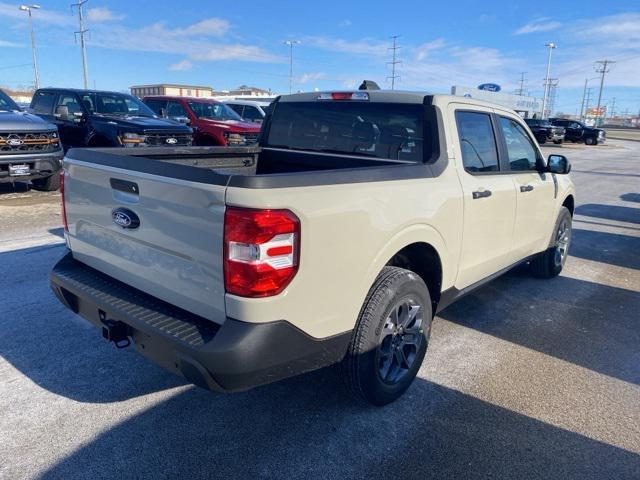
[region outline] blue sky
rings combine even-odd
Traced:
[[[245,83],[283,93],[288,91],[288,48],[281,43],[289,38],[302,41],[294,50],[294,90],[353,88],[365,77],[387,86],[390,35],[399,34],[399,88],[448,93],[452,84],[475,86],[480,83],[496,82],[509,92],[517,88],[521,72],[526,72],[526,86],[532,94],[541,96],[547,54],[544,44],[552,40],[560,46],[553,54],[552,77],[560,78],[556,111],[577,113],[585,78],[595,78],[594,61],[604,58],[616,60],[607,79],[602,102],[608,104],[616,97],[616,111],[640,111],[640,5],[637,0],[563,2],[557,1],[518,2],[513,0],[437,2],[431,1],[375,2],[326,0],[312,3],[271,1],[205,2],[90,0],[87,4],[87,27],[90,31],[88,51],[90,84],[102,89],[125,90],[133,84],[166,82],[205,85],[226,90]],[[81,55],[73,36],[78,22],[69,9],[70,0],[42,0],[34,18],[42,85],[81,87],[82,81]],[[17,8],[20,3],[0,2],[0,85],[12,87],[28,86],[33,83],[27,16]],[[590,86],[598,87],[598,80],[591,80]]]

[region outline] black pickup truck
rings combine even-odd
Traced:
[[[34,189],[46,191],[53,191],[59,188],[59,172],[62,167],[63,152],[56,126],[36,116],[25,112],[5,93],[0,90],[0,183],[13,183],[17,181],[30,181]]]
[[[65,151],[73,147],[111,147],[188,146],[192,144],[192,129],[185,125],[176,121],[160,118],[142,102],[131,95],[115,92],[52,88],[36,90],[31,103],[31,112],[56,125]]]
[[[604,143],[606,140],[606,134],[604,130],[596,128],[588,127],[584,123],[577,121],[565,119],[549,119],[554,126],[564,127],[566,131],[565,138],[567,141],[584,143],[587,145],[596,145]]]
[[[556,144],[561,144],[565,138],[565,129],[562,127],[552,125],[549,120],[541,119],[525,119],[525,121],[531,130],[539,144],[543,144],[547,141],[551,141]]]

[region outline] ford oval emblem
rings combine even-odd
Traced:
[[[21,139],[17,138],[10,138],[5,142],[10,146],[19,146],[23,144],[23,142]]]
[[[178,143],[178,140],[176,138],[172,137],[166,139],[166,143],[169,144],[173,145]]]
[[[499,92],[501,91],[501,87],[499,85],[492,83],[485,83],[478,86],[478,89],[493,92]]]
[[[123,228],[128,229],[133,229],[138,228],[140,224],[140,220],[138,216],[132,211],[128,209],[124,208],[117,208],[112,211],[112,219],[115,224]]]

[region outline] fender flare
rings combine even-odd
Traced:
[[[426,224],[415,224],[395,233],[379,251],[372,261],[358,289],[358,297],[363,304],[366,296],[379,273],[394,255],[409,245],[417,243],[424,243],[431,246],[435,250],[439,257],[442,268],[442,290],[446,288],[445,286],[453,284],[457,271],[457,259],[454,254],[447,249],[444,239],[440,232],[430,225]]]

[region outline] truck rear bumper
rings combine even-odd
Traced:
[[[64,305],[96,326],[104,329],[109,325],[118,325],[132,341],[137,351],[156,363],[197,385],[210,390],[225,392],[240,391],[320,368],[340,361],[345,355],[351,336],[350,332],[324,339],[314,339],[284,320],[270,323],[250,323],[228,318],[218,324],[178,308],[120,282],[76,260],[69,253],[54,266],[50,276],[50,287]]]

